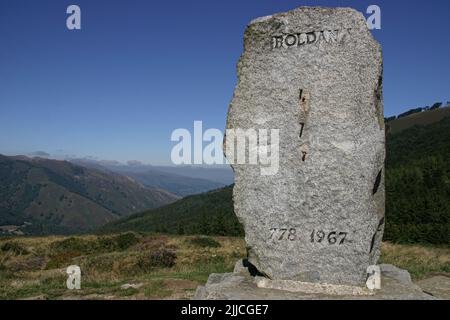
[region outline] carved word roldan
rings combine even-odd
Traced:
[[[305,33],[292,33],[272,36],[272,49],[283,48],[291,48],[309,44],[314,44],[325,41],[327,43],[337,43],[341,42],[346,35],[350,33],[351,28],[339,30],[334,30],[316,31]]]

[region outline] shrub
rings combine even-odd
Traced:
[[[137,235],[132,232],[123,233],[118,235],[107,237],[103,237],[99,238],[97,242],[94,244],[97,252],[105,252],[120,251],[125,250],[134,245],[139,243],[140,239]]]
[[[21,244],[15,241],[8,241],[2,245],[0,249],[4,252],[8,252],[12,253],[16,255],[28,254],[29,253],[25,247]]]
[[[58,253],[51,256],[45,267],[46,270],[55,269],[65,267],[67,267],[75,257],[82,255],[78,252],[74,251],[64,251]]]
[[[160,248],[155,251],[151,252],[149,255],[145,255],[140,258],[138,262],[138,266],[142,271],[146,271],[150,270],[154,268],[172,268],[175,264],[176,256],[175,252],[168,250],[164,248]]]
[[[22,272],[26,271],[27,272],[31,272],[40,270],[44,267],[46,262],[45,257],[41,256],[29,255],[24,258],[20,259],[14,259],[8,262],[8,270],[12,271],[13,272]]]
[[[79,238],[72,237],[59,241],[57,241],[51,244],[51,249],[52,249],[57,252],[75,252],[79,254],[79,255],[84,254],[90,253],[92,249],[92,244],[90,241]]]
[[[136,244],[140,241],[139,237],[135,234],[131,232],[127,232],[129,233],[125,233],[115,236],[113,241],[117,244],[116,245],[119,250],[125,250],[132,246]]]
[[[94,253],[102,253],[125,250],[134,245],[138,243],[140,239],[137,235],[131,232],[127,232],[119,235],[104,237],[99,238],[90,240],[79,238],[72,237],[70,238],[55,242],[51,246],[54,251],[58,252],[63,252],[68,251],[76,253],[79,255]]]
[[[174,266],[175,264],[176,256],[175,252],[162,248],[153,252],[150,256],[150,262],[152,266],[157,267],[165,267],[169,268]]]
[[[196,246],[202,247],[204,248],[208,247],[209,248],[216,248],[221,247],[221,244],[217,241],[214,239],[210,237],[197,237],[190,239],[190,243]]]

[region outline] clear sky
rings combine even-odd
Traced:
[[[171,146],[170,135],[175,128],[192,129],[194,120],[202,120],[205,128],[224,128],[228,104],[231,99],[236,81],[236,63],[242,51],[242,36],[247,23],[254,18],[291,9],[303,5],[350,6],[364,13],[369,5],[375,4],[381,7],[381,30],[373,30],[373,34],[382,45],[384,56],[384,92],[386,116],[398,114],[410,108],[450,100],[450,0],[413,1],[409,0],[334,1],[274,0],[177,0],[154,1],[134,0],[0,0],[0,154],[26,154],[37,151],[43,151],[57,157],[72,156],[124,161],[134,159],[153,164],[169,163]],[[82,30],[70,31],[66,28],[66,8],[71,4],[80,5]]]

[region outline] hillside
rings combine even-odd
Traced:
[[[217,180],[232,181],[233,179],[232,171],[223,169],[207,169],[184,167],[157,167],[149,165],[124,165],[99,161],[80,159],[73,159],[71,162],[100,170],[110,172],[114,172],[131,178],[141,183],[147,187],[164,189],[179,196],[185,196],[205,192],[226,186],[226,184]],[[214,181],[205,178],[211,176]]]
[[[392,121],[386,122],[386,130],[388,134],[395,134],[412,127],[416,125],[422,125],[420,126],[429,125],[435,123],[447,117],[450,117],[450,107],[449,107],[415,113],[405,117],[398,118]]]
[[[234,214],[232,200],[232,185],[228,187],[184,198],[166,206],[133,215],[127,218],[110,223],[100,229],[100,233],[119,232],[125,230],[172,233],[185,234],[204,234],[225,235],[234,236],[243,234],[242,228]]]
[[[172,202],[178,198],[174,195],[164,190],[146,188],[129,178],[120,175],[78,166],[65,161],[60,161],[36,158],[0,156],[0,178],[2,182],[0,186],[0,234],[42,234],[80,232],[87,231],[123,216],[150,208],[154,208]]]
[[[421,126],[417,125],[404,130],[396,134],[388,134],[387,139],[386,182],[386,213],[387,219],[385,239],[403,242],[445,243],[450,245],[450,116],[437,122]]]
[[[416,125],[395,134],[387,134],[386,189],[386,223],[385,239],[390,241],[408,243],[450,244],[450,116],[437,122],[421,126]],[[233,212],[231,187],[185,198],[167,206],[133,215],[106,225],[101,232],[125,231],[129,230],[220,235],[232,235],[241,234],[242,230]],[[428,111],[435,120],[434,111]],[[422,118],[427,116],[424,111]]]

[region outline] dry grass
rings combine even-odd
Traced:
[[[433,273],[447,273],[450,277],[450,247],[437,247],[414,245],[403,245],[387,243],[383,243],[382,250],[381,262],[395,265],[401,268],[406,269],[410,272],[413,279],[416,280],[422,279]]]
[[[0,299],[21,299],[25,298],[54,299],[187,299],[192,296],[197,286],[205,282],[210,273],[231,271],[236,261],[245,255],[243,239],[237,238],[217,237],[210,241],[220,243],[215,247],[199,247],[191,243],[194,237],[184,236],[150,235],[135,235],[138,241],[129,241],[130,237],[121,237],[118,245],[117,236],[103,236],[55,237],[4,239],[0,241],[0,249],[6,242],[8,250],[0,252]],[[72,264],[79,265],[82,271],[82,289],[78,291],[67,290],[65,283],[66,279],[65,268]],[[137,288],[120,288],[125,284],[138,284]]]
[[[245,256],[245,244],[242,238],[225,237],[203,238],[188,236],[181,236],[128,234],[124,236],[91,236],[0,239],[0,249],[7,242],[6,250],[0,250],[0,299],[189,299],[193,294],[197,286],[205,283],[210,273],[230,272],[237,260]],[[414,279],[420,279],[433,272],[445,272],[450,274],[450,248],[438,248],[409,245],[396,245],[384,243],[382,247],[382,262],[394,264],[410,271]],[[82,290],[67,290],[65,268],[72,263],[80,266],[82,271]],[[120,287],[126,283],[134,286],[125,289]],[[172,266],[172,254],[176,258]]]

